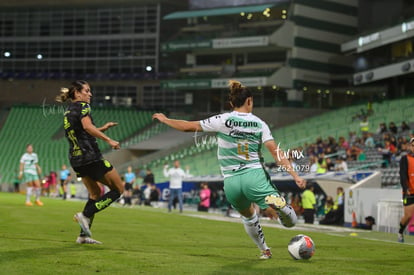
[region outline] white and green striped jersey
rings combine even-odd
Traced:
[[[242,113],[234,111],[233,112],[216,115],[200,121],[200,124],[204,132],[217,132],[218,152],[218,158],[223,176],[228,177],[246,172],[248,168],[262,168],[262,161],[261,148],[263,143],[273,139],[271,132],[267,124],[259,118],[251,113]]]
[[[30,153],[32,154],[26,153],[24,153],[19,162],[24,164],[24,173],[32,174],[33,175],[37,175],[37,172],[36,165],[38,162],[38,157],[36,153]]]

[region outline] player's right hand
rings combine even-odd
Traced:
[[[110,139],[108,142],[108,143],[111,147],[113,149],[120,149],[120,143],[117,141]]]
[[[306,185],[306,180],[300,177],[296,177],[295,180],[295,181],[297,185],[300,189],[305,189]]]
[[[160,121],[161,122],[163,122],[168,119],[167,118],[163,113],[155,113],[154,115],[153,113],[152,119],[156,119]]]

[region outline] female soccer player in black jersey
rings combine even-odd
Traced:
[[[68,140],[70,146],[69,151],[69,158],[71,165],[77,176],[81,178],[89,193],[89,199],[86,204],[83,211],[75,214],[74,218],[79,224],[81,228],[81,232],[76,241],[77,243],[100,244],[101,242],[92,239],[90,229],[94,216],[94,214],[106,208],[113,202],[117,200],[123,192],[123,186],[122,181],[116,169],[112,166],[110,162],[104,159],[98,147],[96,138],[102,139],[106,142],[114,149],[120,149],[119,142],[111,139],[102,132],[118,124],[110,121],[103,126],[98,128],[94,124],[91,115],[90,102],[92,95],[89,84],[85,81],[79,80],[72,83],[70,88],[62,88],[60,94],[56,99],[59,102],[71,101],[64,114],[64,124],[65,134]],[[109,187],[110,191],[101,196],[100,182]]]

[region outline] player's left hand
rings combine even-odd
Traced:
[[[118,125],[118,123],[116,122],[107,122],[104,126],[105,129],[109,129],[110,128]]]

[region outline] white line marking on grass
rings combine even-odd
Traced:
[[[351,237],[345,233],[366,233],[373,232],[366,230],[361,229],[346,227],[334,226],[330,226],[315,224],[301,224],[303,223],[296,224],[296,226],[292,228],[287,228],[278,223],[278,221],[273,221],[269,219],[265,219],[261,218],[261,225],[264,227],[269,227],[287,230],[298,231],[311,231],[320,233],[324,233],[332,236],[341,237]],[[240,218],[234,217],[221,216],[211,215],[205,215],[185,213],[186,216],[211,220],[238,223],[242,222]],[[396,241],[389,240],[378,238],[368,237],[359,236],[354,236],[354,238],[391,243],[414,246],[414,243],[410,242],[403,243],[399,243]],[[381,233],[386,233],[385,231]],[[344,233],[346,234],[339,234]]]

